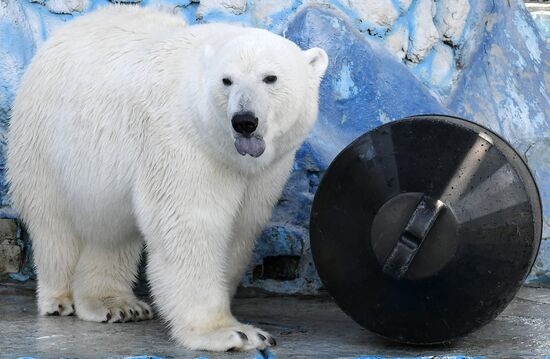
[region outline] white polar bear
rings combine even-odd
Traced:
[[[13,108],[8,137],[7,170],[12,202],[31,234],[38,277],[38,303],[40,314],[76,314],[84,320],[116,322],[149,319],[153,315],[148,305],[135,297],[132,290],[144,241],[148,252],[148,275],[155,302],[163,318],[168,321],[174,338],[190,349],[216,350],[263,348],[275,343],[268,333],[238,322],[230,312],[230,301],[251,254],[257,236],[268,219],[289,174],[295,154],[317,117],[319,84],[328,64],[327,54],[317,47],[303,52],[294,43],[264,30],[217,24],[186,26],[182,20],[171,15],[133,6],[113,6],[75,20],[51,36],[36,55],[23,78]]]

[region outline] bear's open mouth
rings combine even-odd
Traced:
[[[247,154],[253,157],[258,157],[262,155],[265,150],[265,142],[262,137],[258,136],[237,136],[235,140],[234,144],[239,154],[243,156]]]

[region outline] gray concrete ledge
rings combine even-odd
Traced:
[[[234,312],[239,319],[259,326],[272,333],[279,343],[271,355],[277,358],[349,358],[363,356],[402,357],[433,356],[485,356],[489,358],[540,358],[550,355],[550,289],[523,288],[510,306],[494,321],[482,329],[455,343],[441,346],[423,347],[404,346],[389,342],[363,329],[346,316],[329,298],[243,298],[234,300]],[[147,322],[116,324],[104,324],[84,322],[74,317],[37,317],[33,286],[13,283],[0,283],[0,358],[34,357],[39,358],[114,358],[147,355],[169,358],[250,358],[259,357],[254,353],[224,353],[190,352],[178,347],[170,341],[165,326],[157,319]]]

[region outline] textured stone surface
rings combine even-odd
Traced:
[[[264,27],[295,40],[301,47],[320,46],[326,48],[330,58],[329,70],[321,88],[320,119],[298,156],[295,168],[270,224],[262,236],[249,271],[243,281],[245,286],[286,293],[316,293],[321,285],[312,263],[307,228],[311,202],[323,171],[338,152],[360,134],[380,124],[413,114],[438,113],[456,114],[475,121],[499,133],[526,156],[540,186],[546,215],[545,236],[550,237],[550,165],[547,154],[550,150],[549,52],[521,1],[429,0],[359,1],[313,0],[254,1],[226,0],[126,0],[181,15],[190,24],[221,21]],[[20,78],[36,49],[54,29],[80,15],[79,10],[92,11],[111,2],[107,0],[41,0],[39,4],[25,0],[0,0],[0,142],[0,155],[4,150],[4,133],[11,103]],[[269,273],[254,277],[253,269],[263,265],[266,256],[277,257],[300,256],[296,278],[284,280],[269,277]],[[547,241],[531,278],[534,284],[548,283],[550,263]],[[0,157],[0,216],[12,218],[3,178],[4,160]],[[18,278],[27,278],[30,273],[30,258],[26,249],[23,259],[26,264]]]
[[[423,60],[439,39],[439,33],[433,21],[435,16],[435,12],[436,6],[434,2],[430,0],[418,0],[414,12],[412,22],[411,43],[406,57],[412,62],[417,63]]]
[[[62,14],[69,14],[73,12],[80,12],[85,10],[88,6],[88,0],[30,0],[32,1],[46,6],[47,9],[53,13]]]
[[[19,272],[22,259],[22,250],[17,241],[17,225],[15,221],[11,219],[0,219],[0,275],[7,273]]]
[[[360,21],[366,23],[366,26],[373,32],[384,32],[391,28],[391,27],[399,15],[399,10],[394,7],[391,0],[347,0],[347,3],[350,8],[357,13]]]
[[[197,18],[203,18],[211,12],[220,11],[218,12],[229,13],[236,15],[242,14],[246,11],[246,7],[247,3],[246,0],[202,0],[197,10]]]
[[[0,274],[9,273],[15,273],[19,272],[22,253],[21,247],[15,242],[3,241],[0,244]]]
[[[531,4],[530,8],[531,14],[542,34],[546,39],[546,43],[550,45],[550,2],[549,3],[539,5],[535,4]]]
[[[15,221],[10,219],[0,219],[0,241],[16,241],[17,237],[17,225]]]
[[[399,345],[380,338],[360,327],[349,318],[328,298],[307,299],[287,298],[240,298],[235,300],[234,309],[237,318],[261,327],[270,332],[279,343],[271,352],[270,358],[384,358],[453,359],[457,356],[496,358],[542,358],[550,352],[550,337],[547,332],[550,325],[550,289],[524,288],[506,310],[492,322],[478,331],[452,344],[425,347]],[[146,322],[111,324],[85,322],[72,317],[37,317],[33,286],[22,288],[0,282],[0,358],[15,358],[29,356],[40,358],[119,358],[133,356],[172,358],[251,358],[263,359],[258,353],[224,353],[190,352],[176,346],[168,337],[167,328],[157,319]]]
[[[470,10],[470,5],[468,0],[442,0],[437,3],[439,10],[437,11],[436,22],[438,26],[438,30],[443,40],[453,45],[457,45],[460,43],[468,17]]]

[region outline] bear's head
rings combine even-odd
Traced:
[[[235,163],[242,168],[256,169],[264,166],[292,151],[296,150],[304,140],[315,121],[318,113],[319,85],[328,65],[328,58],[326,52],[318,47],[303,51],[293,42],[265,30],[255,29],[246,29],[241,33],[219,47],[206,47],[204,61],[202,66],[206,66],[201,88],[202,93],[201,99],[207,99],[208,103],[203,105],[202,125],[204,130],[211,133],[211,143],[226,160]]]

